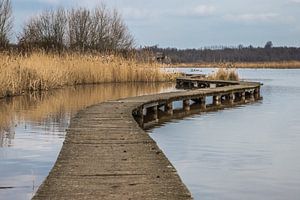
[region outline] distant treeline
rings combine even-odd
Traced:
[[[93,9],[79,8],[67,9],[61,8],[54,10],[47,10],[40,14],[31,18],[30,20],[25,23],[21,32],[17,34],[17,42],[15,45],[11,45],[11,38],[13,26],[13,16],[11,2],[10,0],[0,0],[0,49],[5,50],[12,49],[27,50],[40,49],[48,51],[61,51],[65,50],[88,51],[112,51],[133,49],[134,44],[134,40],[132,36],[129,32],[120,14],[115,10],[110,10],[103,4]]]
[[[244,47],[241,45],[237,47],[206,48],[200,49],[188,49],[164,48],[160,48],[156,46],[141,48],[140,51],[152,52],[156,55],[158,55],[159,59],[166,62],[177,63],[190,63],[213,62],[262,62],[279,61],[283,61],[300,60],[300,48],[290,47],[274,47],[271,41],[266,43],[265,47],[254,47],[250,46],[248,47]]]

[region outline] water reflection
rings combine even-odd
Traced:
[[[162,127],[154,129],[151,134],[177,169],[181,177],[191,191],[195,199],[216,200],[263,199],[282,200],[280,199],[298,200],[300,195],[300,160],[299,156],[300,148],[300,107],[298,106],[300,97],[300,70],[249,70],[238,70],[241,77],[250,80],[258,80],[264,82],[262,90],[263,101],[259,103],[198,115],[169,123]]]
[[[109,100],[133,96],[171,91],[175,86],[171,83],[148,84],[142,83],[135,84],[104,84],[95,86],[75,87],[21,96],[10,99],[0,99],[0,195],[1,199],[30,199],[33,195],[43,180],[48,174],[54,163],[61,148],[65,134],[65,130],[68,126],[71,118],[77,111],[90,105]]]

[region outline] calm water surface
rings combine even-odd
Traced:
[[[280,199],[298,200],[300,196],[300,105],[300,70],[239,70],[240,77],[249,80],[262,81],[265,85],[262,89],[263,101],[248,105],[194,116],[179,121],[175,120],[161,127],[153,129],[151,136],[155,139],[179,172],[182,178],[196,199],[210,200],[271,199]],[[108,100],[131,96],[169,91],[173,89],[173,85],[167,84],[150,85],[144,84],[106,84],[97,86],[71,88],[44,93],[18,97],[8,100],[0,100],[0,199],[30,199],[53,166],[61,147],[71,117],[79,110],[89,105]],[[179,69],[183,71],[197,73],[202,71],[186,69]],[[207,72],[212,70],[202,70]]]
[[[244,79],[263,82],[262,94],[265,100],[252,104],[194,116],[179,121],[175,120],[161,127],[153,129],[151,134],[177,169],[180,175],[196,199],[209,200],[264,200],[268,199],[277,200],[300,200],[300,194],[300,78],[300,70],[254,70],[239,70],[239,75]],[[190,69],[180,69],[181,71],[190,72]],[[206,72],[211,70],[202,70]]]
[[[79,110],[90,105],[109,100],[146,94],[166,92],[174,89],[174,84],[106,84],[95,86],[90,86],[64,89],[55,91],[18,97],[12,99],[0,100],[0,199],[12,199],[17,200],[30,199],[36,191],[53,166],[60,150],[65,136],[65,129],[68,127],[71,117]]]

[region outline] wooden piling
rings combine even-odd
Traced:
[[[183,108],[185,111],[189,111],[190,109],[190,100],[189,99],[185,99],[184,101],[183,99]]]
[[[165,112],[170,115],[174,114],[173,113],[173,102],[171,101],[167,101],[165,105]]]

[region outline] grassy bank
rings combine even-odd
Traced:
[[[258,68],[277,69],[300,69],[300,61],[282,61],[278,62],[245,62],[225,63],[219,63],[215,62],[209,63],[180,63],[168,65],[168,67],[183,67],[190,68],[188,67],[199,68],[217,68],[221,66],[233,65],[231,66],[234,68]],[[163,66],[166,67],[166,65]]]
[[[47,90],[55,88],[60,88],[66,86],[88,84],[126,82],[149,82],[168,81],[172,79],[172,75],[163,73],[157,64],[140,63],[132,59],[125,59],[121,57],[115,56],[89,55],[75,54],[66,54],[62,56],[54,54],[34,53],[27,56],[16,56],[1,54],[0,57],[0,97],[16,95],[29,91]]]

